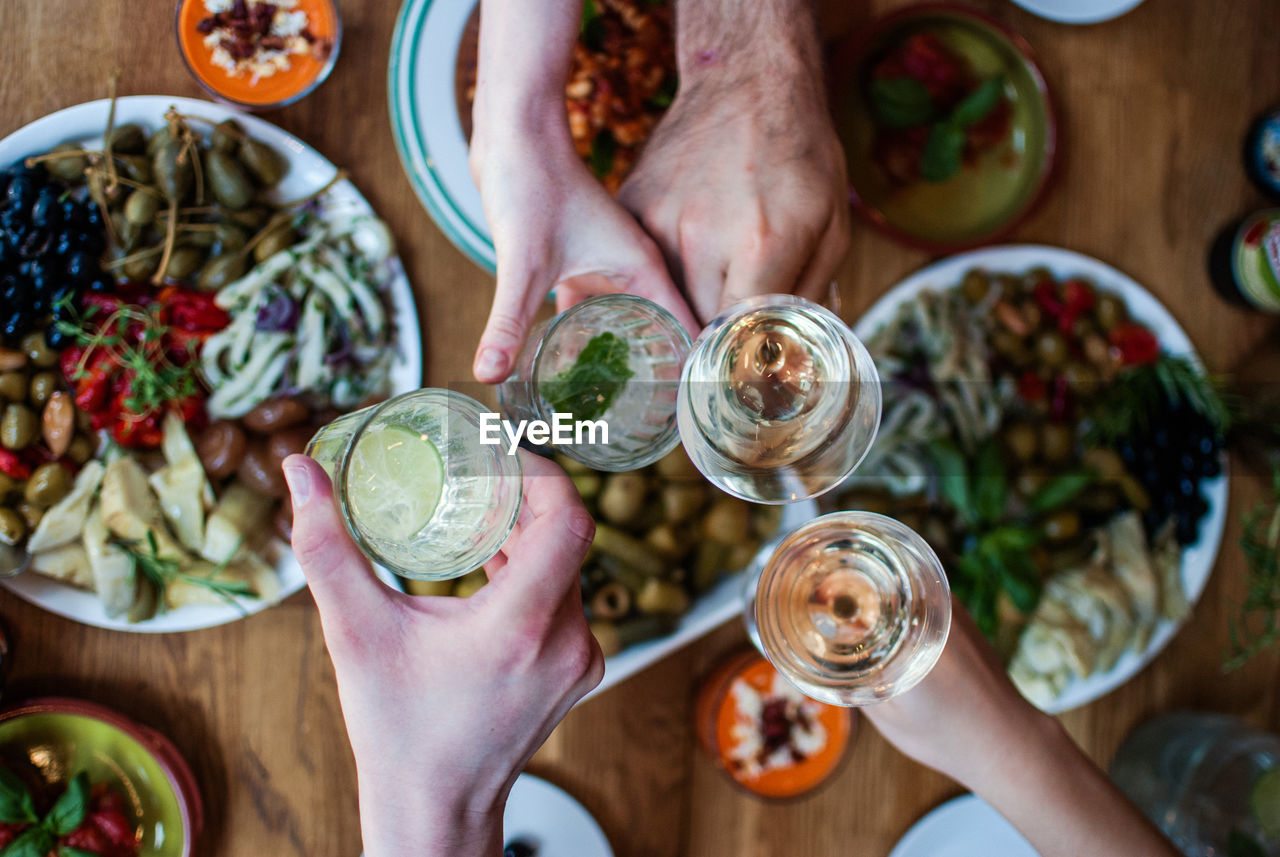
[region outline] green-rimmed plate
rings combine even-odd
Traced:
[[[103,783],[126,800],[127,811],[139,837],[141,857],[189,857],[204,820],[201,800],[191,771],[169,739],[102,706],[83,701],[63,698],[40,698],[0,711],[0,762],[33,766],[48,784],[65,782],[81,771],[87,771],[92,785]]]
[[[388,74],[388,93],[392,131],[400,157],[416,194],[440,229],[465,254],[483,268],[493,273],[496,263],[491,233],[485,220],[480,195],[469,173],[467,141],[458,115],[455,94],[455,75],[459,42],[474,5],[470,0],[406,0],[400,11],[392,40]]]

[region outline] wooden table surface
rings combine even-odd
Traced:
[[[1264,204],[1241,172],[1240,143],[1250,118],[1280,98],[1280,5],[1271,0],[1151,0],[1117,21],[1079,29],[1039,20],[1005,0],[976,3],[1024,34],[1040,57],[1063,114],[1061,168],[1045,205],[1012,239],[1063,245],[1115,264],[1149,287],[1173,310],[1213,369],[1227,369],[1273,329],[1268,319],[1229,307],[1208,288],[1203,258],[1212,236],[1228,219]],[[170,735],[197,773],[208,813],[202,855],[356,855],[360,849],[353,765],[314,605],[306,591],[252,618],[211,630],[159,636],[115,633],[74,624],[3,594],[0,607],[17,653],[6,699],[42,694],[74,695],[105,703]],[[765,804],[734,788],[698,751],[691,727],[692,694],[701,674],[745,637],[733,623],[575,710],[536,756],[530,769],[570,790],[597,816],[620,857],[803,855],[834,854],[881,857],[924,812],[960,791],[955,784],[904,759],[869,728],[862,729],[841,773],[817,795],[786,804]],[[491,293],[491,280],[448,243],[415,199],[394,150],[385,96],[387,56],[397,4],[342,0],[346,36],[333,78],[303,102],[265,117],[296,134],[344,167],[395,232],[417,296],[425,337],[427,383],[437,386],[466,380]],[[116,0],[6,0],[0,4],[0,137],[58,108],[105,96],[112,67],[122,68],[121,93],[203,96],[178,57],[169,3]],[[1093,759],[1105,764],[1131,726],[1158,712],[1179,707],[1229,711],[1271,730],[1280,729],[1280,658],[1273,653],[1230,675],[1219,670],[1229,620],[1243,595],[1244,565],[1236,545],[1238,513],[1261,494],[1261,481],[1235,468],[1230,527],[1213,577],[1189,624],[1150,668],[1106,698],[1062,719]],[[893,283],[928,260],[858,225],[840,284],[850,321]],[[835,34],[901,2],[833,3],[826,29]],[[430,738],[430,723],[403,725]]]

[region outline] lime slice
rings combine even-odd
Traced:
[[[1252,789],[1250,800],[1252,812],[1267,838],[1280,840],[1280,767],[1274,767],[1259,776]]]
[[[390,541],[406,541],[420,531],[432,517],[441,496],[443,479],[443,464],[439,451],[428,437],[405,427],[392,425],[366,432],[359,438],[352,452],[347,475],[347,501],[358,516],[360,528],[372,536]]]

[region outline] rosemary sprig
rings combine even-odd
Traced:
[[[1149,428],[1150,414],[1161,411],[1164,399],[1176,404],[1184,404],[1206,417],[1217,431],[1223,432],[1230,426],[1232,414],[1221,380],[1205,373],[1185,356],[1163,355],[1155,362],[1123,370],[1097,399],[1089,415],[1091,424],[1085,440],[1092,445],[1110,445]]]
[[[1238,617],[1230,623],[1228,649],[1223,668],[1229,671],[1240,668],[1255,655],[1280,644],[1280,467],[1273,471],[1272,496],[1246,514],[1243,523],[1243,531],[1239,542],[1248,567],[1247,592]]]
[[[251,584],[246,581],[233,581],[215,578],[227,568],[227,560],[214,566],[206,576],[184,572],[179,561],[159,556],[157,540],[153,531],[148,529],[145,552],[137,540],[115,540],[116,544],[129,556],[133,575],[142,574],[162,594],[173,582],[185,582],[204,587],[223,598],[243,611],[243,606],[236,601],[236,597],[257,597]]]

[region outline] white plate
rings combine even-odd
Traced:
[[[278,199],[300,199],[332,180],[336,167],[305,143],[268,122],[212,102],[167,96],[130,96],[117,99],[115,123],[136,122],[151,130],[163,124],[164,111],[175,105],[183,114],[219,121],[234,116],[252,137],[268,144],[289,160],[289,171],[274,192]],[[192,605],[159,615],[149,621],[133,624],[107,616],[97,596],[30,573],[1,581],[9,591],[53,613],[96,627],[136,632],[165,632],[195,630],[229,622],[268,608],[271,604],[246,598],[243,612],[230,605]],[[106,99],[72,106],[43,117],[0,140],[0,165],[6,166],[20,158],[44,152],[65,141],[99,142],[108,117],[109,103]],[[390,287],[397,327],[397,356],[391,371],[392,390],[397,393],[419,388],[422,372],[421,338],[411,287],[397,259]],[[324,198],[326,210],[350,210],[372,213],[372,208],[348,180],[337,183]],[[282,544],[277,567],[282,589],[281,599],[305,587],[305,579],[292,553]]]
[[[1057,22],[1077,25],[1098,23],[1118,17],[1137,7],[1144,0],[1012,0],[1018,5],[1034,14],[1046,19]]]
[[[503,825],[504,843],[519,838],[537,847],[537,857],[613,857],[613,852],[600,826],[583,806],[563,790],[540,778],[521,773],[512,789],[504,812]]]
[[[1022,835],[1002,816],[976,795],[970,794],[948,801],[927,814],[908,831],[893,849],[888,857],[1039,857],[1037,853]]]
[[[460,39],[475,3],[469,0],[404,0],[392,38],[388,74],[388,94],[392,131],[400,157],[416,194],[443,233],[475,263],[492,273],[496,265],[492,236],[486,222],[479,192],[471,177],[468,165],[468,146],[457,111],[455,92],[455,70]]]
[[[979,267],[991,272],[1020,274],[1034,267],[1045,267],[1058,278],[1077,276],[1090,280],[1101,289],[1118,294],[1125,300],[1131,316],[1150,328],[1168,354],[1189,356],[1198,366],[1203,366],[1188,336],[1168,310],[1146,289],[1118,270],[1094,258],[1062,248],[1033,245],[1008,245],[981,249],[954,256],[924,268],[899,283],[872,306],[854,326],[855,333],[865,340],[892,319],[898,306],[926,289],[943,290],[956,286],[968,270]],[[1228,489],[1225,455],[1222,476],[1201,483],[1210,509],[1200,523],[1199,540],[1182,551],[1182,576],[1185,593],[1192,606],[1198,601],[1213,568],[1225,526]],[[1048,709],[1051,714],[1069,710],[1102,697],[1134,676],[1165,647],[1181,625],[1170,621],[1160,621],[1144,654],[1127,651],[1111,670],[1071,682]]]

